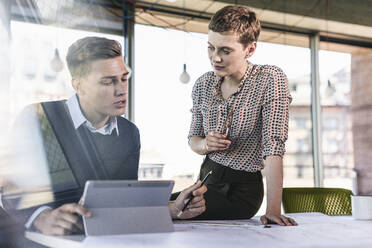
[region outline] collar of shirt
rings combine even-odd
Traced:
[[[253,69],[253,64],[249,62],[248,61],[248,66],[244,75],[238,86],[238,88],[236,92],[233,94],[238,94],[242,89],[246,81],[248,81],[250,75]],[[222,77],[217,76],[216,85],[215,83],[214,92],[214,96],[219,97],[222,99],[223,99],[222,95],[221,86],[222,83],[224,78]]]
[[[116,129],[117,136],[119,136],[119,131],[117,123],[117,118],[113,116],[109,118],[109,122],[102,127],[98,129],[97,129],[86,119],[81,110],[78,99],[76,94],[75,94],[65,102],[68,108],[70,115],[74,125],[74,128],[77,129],[82,125],[85,125],[88,129],[90,131],[93,133],[99,133],[103,135],[111,135],[112,131]]]

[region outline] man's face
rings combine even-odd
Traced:
[[[90,70],[88,74],[78,79],[77,87],[75,87],[79,98],[82,109],[87,118],[90,117],[97,119],[105,118],[109,116],[119,116],[125,114],[128,86],[128,81],[129,71],[126,67],[121,56],[113,58],[93,61],[90,66]]]

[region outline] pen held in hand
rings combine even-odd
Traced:
[[[225,132],[225,136],[228,137],[229,135],[229,131],[230,131],[229,127],[227,127]]]
[[[190,198],[187,201],[182,209],[177,215],[178,219],[182,214],[183,212],[187,207],[193,199],[194,197],[195,196],[191,194]],[[213,171],[211,169],[211,171],[207,173],[207,174],[204,178],[201,183],[201,186],[203,186],[203,185],[209,176],[210,175],[211,175]]]

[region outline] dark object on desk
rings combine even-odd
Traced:
[[[130,233],[149,233],[170,232],[174,231],[173,225],[168,208],[168,200],[175,182],[163,180],[154,181],[118,180],[103,180],[101,181],[87,181],[82,199],[82,205],[88,208],[93,213],[90,218],[83,217],[85,232],[86,236],[127,234]]]
[[[19,247],[19,245],[17,245],[17,237],[18,235],[22,235],[22,232],[16,224],[0,206],[0,247]]]
[[[316,188],[306,187],[304,188],[283,188],[283,194],[282,196],[283,206],[285,213],[313,212],[320,212],[329,215],[352,215],[351,200],[352,191],[340,188]]]
[[[45,247],[31,241],[24,238],[24,227],[15,222],[8,214],[4,209],[0,207],[0,247],[13,248],[19,248],[23,247],[32,248],[40,248]]]

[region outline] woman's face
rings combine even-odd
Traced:
[[[238,75],[242,73],[244,75],[246,67],[246,60],[254,53],[256,46],[256,42],[254,42],[245,47],[239,42],[239,38],[237,34],[230,32],[218,33],[220,32],[214,32],[210,30],[208,33],[208,55],[212,66],[214,71],[218,76],[222,77]]]

